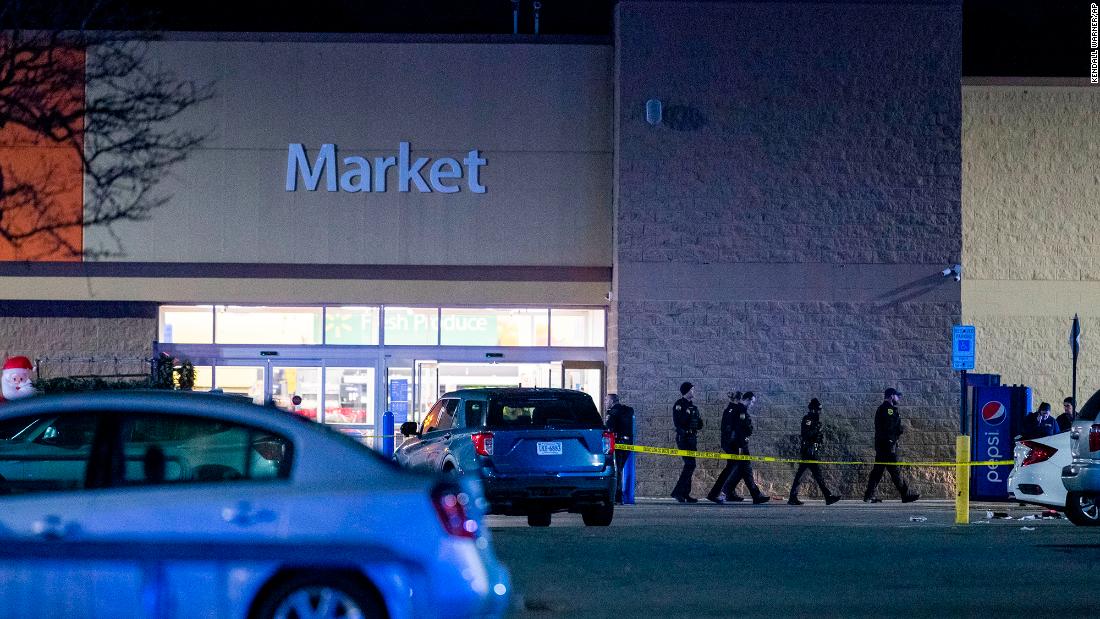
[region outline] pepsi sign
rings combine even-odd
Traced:
[[[1007,423],[1012,413],[1010,406],[1012,393],[1009,387],[994,386],[975,388],[974,417],[972,448],[971,457],[973,461],[996,461],[1012,459],[1014,441],[1011,434],[1011,423]],[[979,499],[1005,500],[1008,496],[1007,479],[1011,469],[1010,465],[994,466],[983,465],[971,467],[972,498]]]
[[[1008,407],[1000,401],[993,400],[984,404],[981,409],[981,416],[986,424],[996,426],[1004,422],[1008,417]]]

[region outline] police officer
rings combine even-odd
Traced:
[[[819,449],[823,439],[822,423],[820,419],[821,405],[817,398],[812,398],[808,405],[808,412],[803,418],[800,428],[801,436],[800,455],[803,460],[817,460],[819,456]],[[830,505],[840,500],[839,496],[832,494],[826,487],[819,465],[815,463],[800,463],[794,478],[789,497],[788,504],[795,505],[804,504],[798,498],[798,492],[803,474],[808,470],[820,489],[827,505]]]
[[[903,432],[898,407],[902,393],[894,388],[887,388],[884,393],[884,401],[876,411],[874,423],[875,458],[876,462],[871,471],[864,497],[864,502],[877,503],[882,501],[874,495],[884,471],[888,472],[894,485],[897,489],[903,503],[916,501],[919,497],[919,493],[911,492],[907,485],[901,478],[896,465],[886,463],[897,462],[897,442]]]
[[[732,421],[732,433],[730,441],[734,453],[742,455],[749,455],[748,440],[753,431],[752,419],[749,412],[756,401],[756,397],[750,390],[742,394],[742,400],[740,404],[735,405],[735,414]],[[763,494],[755,483],[751,460],[736,460],[734,468],[727,483],[731,487],[735,487],[740,481],[744,482],[751,495],[754,504],[761,504],[769,501],[770,497]]]
[[[605,427],[615,435],[616,444],[634,444],[632,435],[634,419],[634,408],[624,405],[617,394],[612,393],[607,395],[607,413]],[[629,451],[616,449],[614,456],[617,477],[616,496],[615,501],[619,504],[623,504],[623,487],[624,483],[623,472],[626,461],[631,454]]]
[[[740,391],[728,393],[730,401],[724,411],[721,419],[720,438],[720,444],[723,451],[731,454],[736,453],[732,441],[734,421],[742,410],[742,395]],[[727,490],[734,490],[728,484],[728,480],[737,467],[738,460],[727,460],[715,483],[707,496],[708,500],[718,504],[724,504],[727,500],[740,501],[744,498],[733,494],[727,494]]]
[[[696,451],[697,445],[697,433],[703,428],[703,422],[697,407],[693,403],[693,384],[685,381],[680,387],[681,398],[676,401],[673,408],[673,422],[675,427],[677,449]],[[683,456],[683,467],[677,482],[671,494],[674,499],[681,503],[697,503],[699,500],[690,496],[693,473],[696,467],[696,461],[694,457]]]

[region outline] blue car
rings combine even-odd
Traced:
[[[583,392],[563,389],[519,388],[463,389],[445,394],[429,411],[420,425],[408,421],[399,429],[406,439],[394,455],[396,461],[406,467],[435,471],[455,476],[476,475],[481,479],[493,514],[526,515],[530,526],[549,526],[553,512],[580,513],[586,526],[608,526],[613,518],[616,475],[613,460],[614,436],[603,428],[602,418],[591,398]]]

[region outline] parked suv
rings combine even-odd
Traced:
[[[1086,402],[1080,411],[1077,418],[1069,432],[1072,462],[1062,469],[1062,480],[1067,492],[1066,515],[1075,524],[1085,526],[1100,526],[1100,423],[1097,418],[1100,407],[1100,390]]]
[[[591,398],[583,392],[561,389],[511,388],[464,389],[445,394],[430,410],[419,427],[413,422],[403,423],[399,431],[407,438],[395,453],[395,460],[404,466],[437,471],[450,475],[480,475],[493,513],[527,516],[530,526],[549,526],[552,512],[566,511],[581,514],[586,526],[607,526],[612,522],[616,479],[613,461],[614,435],[604,429],[600,415]]]

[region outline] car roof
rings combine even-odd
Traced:
[[[483,396],[487,397],[498,396],[557,395],[574,397],[579,396],[588,397],[588,394],[582,391],[558,388],[512,387],[490,387],[484,388],[461,389],[446,393],[443,397],[470,397]]]
[[[162,390],[109,390],[36,395],[28,398],[6,402],[0,409],[0,420],[18,416],[51,415],[63,412],[98,411],[106,414],[154,411],[170,415],[190,415],[201,414],[216,417],[222,417],[255,424],[284,427],[291,423],[295,428],[310,421],[300,416],[269,405],[257,405],[249,400],[214,393]]]

